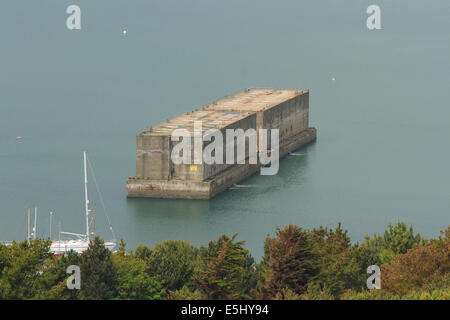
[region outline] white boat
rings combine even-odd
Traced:
[[[60,240],[53,242],[49,250],[56,255],[61,255],[69,253],[69,252],[80,253],[88,249],[89,244],[89,240],[83,239],[76,239],[72,240]],[[105,242],[105,247],[112,251],[113,251],[116,246],[116,242]]]
[[[60,239],[62,234],[68,235],[77,237],[75,238],[77,239],[65,240],[58,239],[60,240],[53,241],[50,247],[50,251],[56,255],[62,255],[71,252],[80,253],[88,249],[90,241],[89,215],[91,210],[89,208],[88,190],[87,167],[87,157],[86,152],[83,152],[84,166],[84,184],[85,202],[86,234],[80,234],[68,232],[60,232]],[[113,251],[116,246],[116,241],[105,242],[105,247],[112,251]]]

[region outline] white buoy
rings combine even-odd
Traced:
[[[334,81],[336,80],[335,77],[332,77],[331,80]]]
[[[123,30],[123,35],[126,36],[127,32],[127,30]]]

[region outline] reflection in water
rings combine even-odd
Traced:
[[[316,141],[306,146],[293,152],[292,155],[288,155],[280,161],[280,168],[278,173],[276,177],[280,178],[280,183],[284,186],[300,185],[306,183],[308,169],[309,155],[315,149]]]
[[[166,199],[136,198],[130,198],[126,200],[127,218],[132,230],[133,238],[138,240],[138,242],[150,245],[169,239],[177,239],[186,240],[196,244],[200,244],[205,243],[203,237],[199,237],[200,234],[204,234],[210,225],[209,221],[211,212],[211,205],[210,201],[198,200]]]
[[[193,219],[200,218],[210,211],[211,204],[209,201],[201,200],[168,199],[137,198],[127,198],[127,205],[139,219],[149,216],[155,217],[162,216],[169,216],[175,220],[179,214]]]

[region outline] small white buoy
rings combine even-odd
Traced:
[[[126,36],[127,32],[127,30],[123,30],[123,35]]]
[[[334,81],[336,80],[335,77],[332,77],[331,80]]]

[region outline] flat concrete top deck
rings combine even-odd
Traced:
[[[275,106],[293,98],[304,94],[308,92],[307,90],[280,90],[258,89],[250,89],[241,93],[218,101],[204,107],[202,110],[234,111],[237,112],[258,112]]]
[[[197,111],[193,111],[168,121],[153,128],[142,132],[138,135],[165,136],[170,136],[175,129],[186,129],[192,136],[194,133],[194,121],[202,121],[202,136],[208,129],[222,129],[235,122],[245,118],[252,114],[251,112],[233,112],[211,111],[199,110]]]

